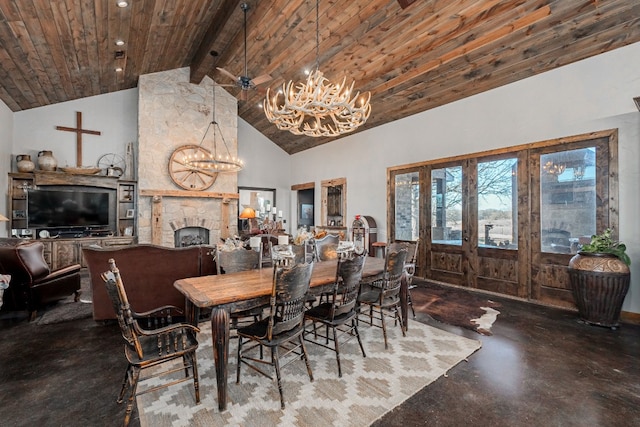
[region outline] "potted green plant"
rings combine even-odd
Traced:
[[[581,318],[588,323],[613,328],[617,328],[623,302],[630,285],[630,271],[629,266],[631,262],[624,244],[614,239],[612,230],[608,228],[604,232],[592,236],[590,242],[582,246],[579,251],[569,262],[569,277],[574,298]]]

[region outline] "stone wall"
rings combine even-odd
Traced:
[[[237,100],[221,88],[213,86],[214,82],[208,76],[198,85],[189,83],[189,67],[163,72],[144,75],[139,77],[138,148],[137,176],[139,192],[170,191],[189,193],[195,192],[184,190],[173,182],[169,174],[168,161],[174,150],[182,145],[200,145],[209,124],[212,120],[213,93],[215,89],[215,118],[224,137],[224,142],[216,131],[216,145],[218,152],[225,153],[225,141],[231,156],[237,156]],[[228,224],[234,229],[221,231],[223,200],[218,198],[170,197],[165,196],[161,198],[162,246],[174,247],[174,231],[170,223],[181,222],[203,221],[211,226],[210,233],[211,242],[216,242],[224,233],[237,234],[237,200],[228,200]],[[152,197],[138,195],[138,242],[143,243],[152,243]],[[237,173],[219,175],[213,185],[202,192],[225,193],[237,193]],[[213,152],[212,129],[210,129],[203,147]]]

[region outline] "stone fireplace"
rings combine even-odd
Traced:
[[[210,240],[210,230],[214,229],[213,225],[209,220],[202,218],[193,217],[178,221],[170,221],[170,225],[174,232],[174,243],[175,247],[185,247],[195,245],[201,245],[213,243]]]
[[[219,174],[211,188],[200,191],[184,190],[172,181],[168,169],[169,158],[176,149],[185,145],[199,145],[212,118],[213,96],[212,90],[216,91],[215,115],[232,156],[237,154],[237,100],[221,88],[213,86],[213,81],[206,76],[200,84],[189,83],[189,67],[140,76],[139,82],[137,175],[139,192],[138,197],[138,243],[151,243],[169,247],[179,246],[188,241],[192,242],[206,240],[212,244],[237,233],[237,174]]]

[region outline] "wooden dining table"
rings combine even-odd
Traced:
[[[261,306],[267,306],[272,292],[273,268],[263,268],[229,274],[194,277],[177,280],[174,285],[185,297],[185,314],[189,322],[197,326],[201,308],[212,308],[211,325],[219,411],[225,411],[227,401],[227,387],[229,346],[230,314]],[[310,285],[310,293],[319,294],[328,290],[336,280],[337,260],[315,262]],[[382,274],[384,267],[384,259],[367,257],[363,272],[363,281]],[[401,303],[403,320],[407,320],[407,290],[404,284],[401,291]]]

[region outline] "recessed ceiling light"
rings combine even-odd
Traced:
[[[128,2],[126,1],[119,1],[116,3],[118,7],[123,8],[128,6]]]
[[[117,72],[122,72],[123,70],[123,68],[121,67],[116,67],[115,70]]]
[[[115,44],[118,46],[121,46],[125,44],[126,43],[122,40],[116,40]]]

